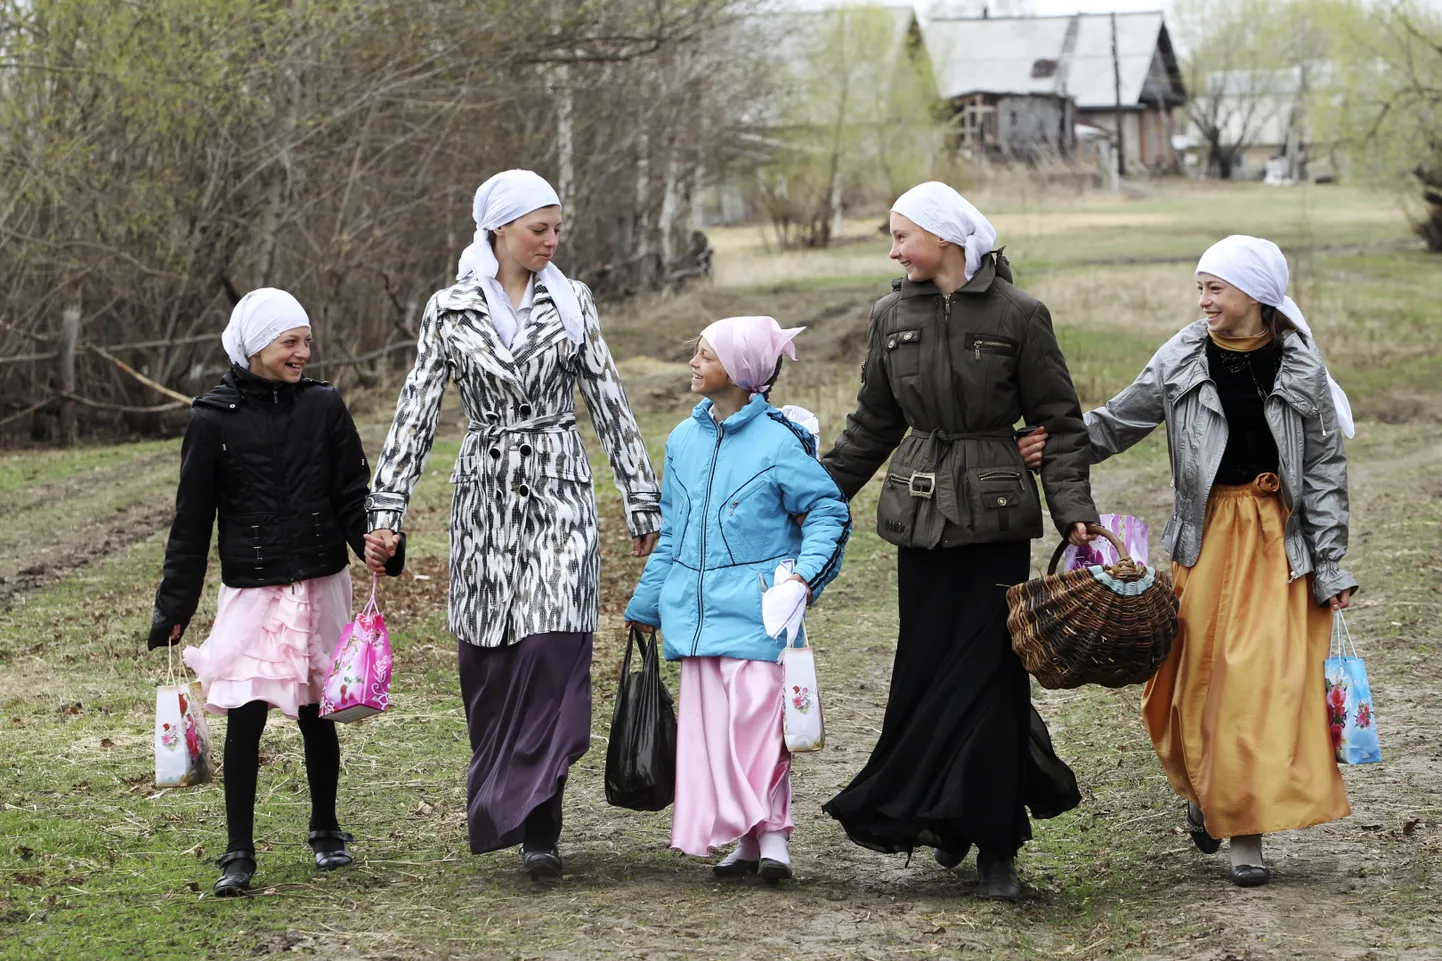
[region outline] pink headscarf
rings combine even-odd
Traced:
[[[701,335],[710,345],[733,382],[754,394],[760,392],[771,379],[779,359],[784,354],[796,361],[797,355],[792,341],[805,327],[782,329],[774,318],[767,316],[746,316],[722,319],[708,326]]]

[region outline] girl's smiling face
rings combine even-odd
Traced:
[[[1199,294],[1199,306],[1203,310],[1210,330],[1221,336],[1254,336],[1262,331],[1261,307],[1259,303],[1241,290],[1210,274],[1200,273],[1196,276]]]
[[[734,386],[723,366],[710,344],[703,338],[698,338],[695,351],[689,363],[692,372],[691,391],[709,398],[727,388]]]
[[[907,279],[914,283],[924,282],[934,278],[943,261],[945,244],[939,237],[922,228],[906,217],[893,211],[889,220],[892,244],[889,256],[905,269]]]
[[[301,379],[304,367],[310,358],[312,338],[310,327],[297,327],[283,332],[258,353],[250,358],[248,370],[252,373],[270,380],[295,383]]]
[[[495,230],[495,250],[498,261],[511,260],[532,273],[539,272],[550,263],[558,247],[562,223],[562,211],[560,206],[549,206],[531,212]]]

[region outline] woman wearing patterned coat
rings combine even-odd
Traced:
[[[599,582],[598,527],[590,467],[574,414],[574,388],[579,385],[623,496],[635,555],[650,554],[660,527],[660,489],[601,331],[590,292],[550,263],[559,239],[561,207],[552,186],[529,170],[498,173],[478,189],[474,207],[476,238],[460,259],[457,284],[432,296],[422,320],[416,363],[400,393],[395,419],[381,454],[369,500],[368,562],[375,571],[389,554],[432,443],[445,383],[454,379],[469,426],[450,480],[455,485],[451,521],[449,626],[458,639],[459,674],[473,753],[468,779],[469,842],[475,854],[521,843],[524,868],[533,877],[560,876],[561,799],[569,766],[586,753],[590,736],[592,635],[597,625]]]

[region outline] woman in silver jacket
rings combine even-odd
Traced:
[[[1144,689],[1143,719],[1174,791],[1187,800],[1186,826],[1198,849],[1211,854],[1229,837],[1230,879],[1239,886],[1263,885],[1271,878],[1261,853],[1261,835],[1330,821],[1350,814],[1327,721],[1322,673],[1331,635],[1332,612],[1346,608],[1358,582],[1341,567],[1347,546],[1349,513],[1343,433],[1353,432],[1347,398],[1329,377],[1301,312],[1287,295],[1287,262],[1275,243],[1236,235],[1211,247],[1198,263],[1197,282],[1205,318],[1190,324],[1159,349],[1133,384],[1086,418],[1095,463],[1127,449],[1166,423],[1176,503],[1162,541],[1171,558],[1182,623],[1169,659]],[[1022,441],[1023,455],[1035,461],[1045,435]]]
[[[533,877],[560,876],[561,799],[569,767],[585,753],[590,741],[592,636],[598,622],[599,533],[591,470],[573,410],[578,386],[621,491],[635,555],[649,555],[660,529],[660,491],[585,284],[569,281],[551,262],[559,241],[562,206],[553,188],[533,171],[513,170],[495,175],[479,188],[474,202],[475,239],[460,259],[457,284],[432,296],[421,322],[416,362],[400,393],[394,421],[378,461],[368,507],[367,561],[375,572],[394,549],[410,497],[433,442],[445,383],[455,381],[468,427],[450,480],[455,485],[450,526],[450,630],[457,636],[460,683],[473,753],[468,779],[468,829],[473,854],[521,844],[524,869]]]

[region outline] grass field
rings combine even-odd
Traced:
[[[158,792],[151,782],[152,689],[164,673],[164,656],[144,652],[179,442],[0,455],[0,515],[13,541],[0,566],[0,959],[229,958],[291,953],[320,958],[1146,958],[1150,959],[1431,958],[1442,956],[1438,891],[1442,833],[1438,575],[1442,572],[1442,362],[1442,261],[1419,251],[1391,199],[1342,188],[1184,187],[1133,198],[988,197],[1021,283],[1048,302],[1084,402],[1096,404],[1127,383],[1162,339],[1195,316],[1191,263],[1209,242],[1231,231],[1273,236],[1292,256],[1295,291],[1361,420],[1352,444],[1353,570],[1364,584],[1351,623],[1371,673],[1386,763],[1344,771],[1355,813],[1339,823],[1268,839],[1276,881],[1248,892],[1227,884],[1224,858],[1196,854],[1137,716],[1138,689],[1036,693],[1062,755],[1075,767],[1086,801],[1076,812],[1042,823],[1019,860],[1026,897],[1015,907],[977,902],[972,865],[943,873],[928,856],[880,856],[852,845],[819,808],[863,763],[879,730],[896,636],[894,553],[874,533],[875,487],[860,494],[846,569],[811,616],[829,728],[827,749],[794,765],[796,882],[777,887],[715,884],[705,863],[667,850],[669,818],[608,808],[600,779],[621,636],[618,617],[637,575],[607,467],[592,444],[603,525],[603,625],[596,638],[594,747],[573,776],[567,799],[566,880],[551,887],[525,881],[511,852],[472,857],[464,845],[464,770],[469,755],[444,611],[448,470],[460,432],[458,412],[443,415],[443,435],[415,497],[408,574],[381,591],[397,654],[396,709],[342,730],[341,821],[358,839],[356,865],[327,876],[312,871],[304,837],[308,807],[298,731],[274,714],[264,742],[257,825],[261,869],[251,898],[217,902],[209,893],[225,838],[220,785]],[[684,387],[685,340],[718,315],[766,312],[810,327],[776,398],[813,407],[833,433],[853,398],[868,308],[891,275],[877,221],[849,224],[847,243],[827,251],[773,254],[753,227],[718,231],[715,283],[607,309],[604,320],[654,457],[691,404]],[[1170,504],[1165,449],[1156,437],[1093,472],[1099,506],[1142,515],[1159,532]],[[373,453],[386,429],[388,398],[354,398]],[[215,564],[206,603],[189,640],[199,642],[214,606]]]

